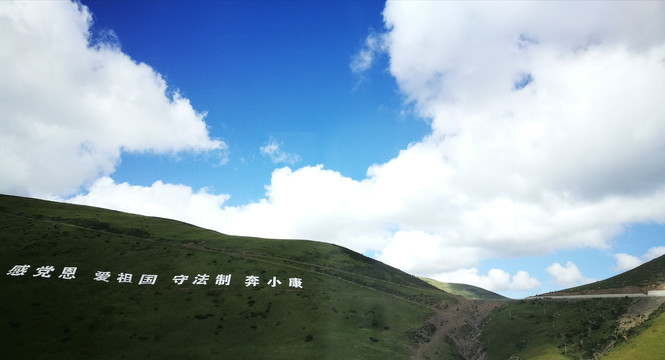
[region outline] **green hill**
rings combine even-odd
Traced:
[[[584,285],[563,290],[557,293],[578,293],[582,294],[603,293],[636,293],[641,292],[645,293],[650,290],[661,289],[665,289],[665,255],[664,255],[625,272],[604,280]]]
[[[665,297],[645,297],[631,298],[623,296],[611,298],[590,298],[576,299],[537,297],[510,303],[494,310],[486,320],[482,330],[481,341],[490,359],[661,359],[665,358],[665,348],[662,341],[662,334],[665,330]],[[550,296],[640,293],[662,287],[665,268],[665,257],[660,257],[634,269],[602,281],[545,295]]]
[[[97,208],[0,195],[0,264],[6,271],[0,278],[0,347],[3,359],[117,359],[128,358],[187,359],[407,359],[429,335],[429,318],[439,309],[458,302],[457,298],[437,289],[417,278],[344,248],[326,243],[298,240],[276,240],[229,236],[176,221],[121,213]],[[441,351],[454,355],[454,349],[442,343]]]
[[[425,278],[421,278],[421,279],[434,286],[448,293],[465,297],[465,298],[473,300],[507,300],[508,298],[493,292],[474,286],[465,284],[441,282],[433,279]]]
[[[332,244],[300,240],[277,240],[230,236],[171,220],[134,215],[91,207],[0,195],[0,264],[6,273],[0,277],[0,347],[3,359],[128,359],[140,358],[175,359],[462,359],[466,358],[527,359],[649,358],[665,358],[665,351],[658,335],[665,331],[665,298],[619,298],[572,300],[539,298],[519,301],[501,299],[495,294],[468,285],[433,283],[449,291],[442,291],[422,280],[344,248]],[[593,284],[595,291],[634,288],[653,288],[662,284],[664,256],[616,277]],[[591,291],[584,288],[565,291]]]
[[[611,350],[607,355],[602,357],[603,360],[616,360],[629,359],[652,360],[662,360],[665,353],[665,343],[663,340],[663,334],[665,334],[665,308],[661,307],[658,311],[654,312],[646,322],[633,331],[630,337]]]
[[[595,353],[599,353],[620,337],[617,331],[620,317],[626,312],[632,300],[621,298],[610,299],[560,300],[541,299],[537,300],[513,302],[497,309],[492,313],[483,329],[481,338],[491,359],[588,359],[593,358]]]

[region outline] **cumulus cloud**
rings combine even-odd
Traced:
[[[661,140],[665,133],[665,106],[660,99],[665,98],[665,45],[664,4],[651,2],[602,4],[594,3],[520,3],[502,4],[447,2],[388,2],[384,14],[388,30],[386,37],[391,70],[404,94],[431,123],[433,133],[386,164],[376,165],[369,173],[377,175],[377,182],[384,180],[381,172],[394,166],[390,182],[400,182],[420,195],[422,202],[408,209],[420,216],[400,216],[402,227],[432,234],[437,240],[426,249],[447,248],[456,253],[456,244],[478,249],[474,261],[487,256],[545,253],[564,248],[609,246],[607,240],[620,231],[623,224],[645,221],[664,222],[665,198],[665,150]],[[387,252],[396,240],[405,249],[404,240],[392,239],[383,252],[385,262],[404,263],[398,252]],[[409,260],[420,267],[435,266],[429,253]],[[414,204],[418,195],[397,198]],[[422,186],[420,178],[433,179],[431,186]],[[412,171],[417,174],[413,183],[407,174]],[[564,29],[556,24],[569,24]]]
[[[653,247],[648,250],[642,257],[643,258],[645,262],[652,260],[659,257],[663,255],[665,255],[665,246],[656,246],[658,247]]]
[[[616,261],[616,265],[614,269],[617,272],[623,272],[634,268],[658,257],[665,255],[665,246],[651,247],[646,253],[639,257],[624,253],[620,253],[613,255]]]
[[[528,272],[521,270],[511,277],[509,273],[500,269],[493,269],[489,270],[487,275],[481,275],[477,268],[464,268],[452,272],[444,273],[432,276],[434,279],[442,282],[461,283],[473,285],[492,291],[504,291],[517,290],[519,291],[533,289],[539,286],[540,282],[536,279],[531,277]]]
[[[208,151],[224,153],[226,146],[222,141],[209,138],[203,114],[195,111],[188,100],[169,88],[161,75],[144,63],[137,63],[119,49],[111,32],[93,42],[90,30],[93,18],[85,6],[69,2],[15,2],[0,3],[0,29],[3,39],[0,45],[0,141],[3,145],[3,155],[0,159],[0,191],[26,195],[70,194],[99,177],[114,172],[123,151],[166,153],[185,151]]]
[[[110,177],[100,177],[90,186],[86,195],[78,195],[68,199],[67,201],[75,204],[96,206],[103,203],[106,208],[139,214],[175,219],[210,228],[214,228],[218,220],[219,210],[222,205],[230,196],[225,194],[217,195],[209,193],[205,188],[196,192],[187,185],[166,184],[161,181],[157,181],[148,187],[133,185],[126,183],[117,184]]]
[[[365,184],[343,176],[338,172],[325,169],[321,165],[304,167],[294,171],[287,166],[273,171],[270,185],[266,187],[266,197],[256,202],[238,206],[225,206],[224,201],[230,196],[225,194],[215,195],[204,189],[197,192],[185,185],[164,184],[160,180],[149,186],[137,186],[124,183],[119,184],[108,177],[97,180],[82,194],[68,200],[76,203],[103,207],[146,215],[169,217],[230,234],[275,238],[301,238],[332,242],[360,251],[379,248],[387,241],[383,238],[392,235],[390,231],[384,228],[383,219],[376,216],[376,208],[382,204],[367,201],[368,192]],[[186,195],[199,197],[196,201],[206,204],[200,211],[188,214],[193,208],[187,205],[195,200],[188,200]],[[182,200],[183,206],[175,205]],[[173,196],[167,195],[171,191],[175,192]]]
[[[292,165],[300,161],[300,156],[296,154],[291,154],[286,152],[281,149],[281,143],[277,141],[277,139],[271,137],[269,141],[264,145],[260,147],[260,153],[265,156],[269,157],[273,163],[284,163]]]
[[[637,257],[624,253],[619,253],[614,255],[616,262],[616,267],[613,269],[617,272],[622,272],[636,267],[642,264],[642,261]]]
[[[546,268],[546,271],[553,277],[556,284],[563,287],[571,287],[589,283],[595,280],[583,276],[581,272],[576,265],[572,261],[568,261],[565,267],[558,262],[553,264]]]

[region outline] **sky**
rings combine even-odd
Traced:
[[[347,247],[415,275],[475,285],[516,298],[601,280],[665,254],[665,13],[665,1],[621,2],[246,1],[63,1],[0,1],[0,192],[177,219],[228,234],[323,241]]]

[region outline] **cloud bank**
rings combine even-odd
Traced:
[[[393,160],[369,167],[366,178],[358,182],[322,165],[275,169],[263,200],[239,207],[219,207],[216,220],[203,224],[228,233],[287,238],[306,238],[332,242],[360,251],[375,251],[378,259],[412,273],[437,274],[471,268],[486,258],[550,253],[557,250],[584,247],[605,248],[626,223],[646,221],[665,222],[665,121],[665,31],[663,3],[519,3],[504,4],[436,2],[388,2],[384,12],[386,33],[373,36],[357,57],[356,68],[363,71],[377,49],[386,49],[391,71],[404,95],[431,124],[432,133],[399,153]]]
[[[70,2],[4,2],[0,4],[0,115],[1,139],[3,155],[0,159],[0,188],[4,192],[23,195],[44,196],[70,194],[99,177],[113,173],[123,152],[172,153],[182,151],[225,151],[225,142],[209,138],[203,114],[195,111],[188,100],[169,88],[161,75],[144,63],[137,63],[121,51],[113,37],[106,36],[112,41],[91,41],[92,16],[86,7]]]
[[[263,200],[239,206],[224,206],[226,196],[158,182],[147,188],[117,183],[103,176],[70,201],[153,215],[172,217],[227,233],[278,238],[302,238],[333,242],[361,252],[373,251],[380,260],[408,272],[473,283],[492,289],[529,289],[540,284],[523,270],[512,276],[499,268],[480,276],[475,266],[484,259],[551,253],[561,249],[610,247],[609,240],[630,222],[665,222],[665,64],[665,2],[517,2],[506,4],[463,2],[395,2],[388,2],[384,11],[385,33],[371,35],[350,65],[354,72],[365,72],[381,50],[390,60],[390,70],[407,102],[431,125],[431,134],[403,149],[391,161],[371,166],[363,180],[354,180],[322,165],[274,169]],[[224,143],[208,138],[202,114],[195,112],[186,100],[173,93],[169,98],[164,80],[145,64],[136,64],[114,47],[88,44],[89,15],[84,8],[54,2],[52,11],[30,8],[36,15],[23,15],[30,4],[0,5],[2,30],[13,34],[1,53],[2,75],[2,87],[2,125],[9,130],[1,135],[8,154],[2,161],[3,173],[14,172],[0,187],[25,192],[65,192],[112,171],[121,151],[167,151],[220,149]],[[564,287],[588,281],[570,261],[566,266],[556,263],[546,270]],[[280,144],[266,144],[263,153],[279,161]],[[80,169],[64,174],[55,170],[54,154],[58,154],[58,169],[81,163]],[[62,21],[40,21],[46,14]],[[54,175],[45,182],[36,175]],[[20,61],[11,53],[26,53]]]

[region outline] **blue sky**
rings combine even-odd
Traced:
[[[229,146],[228,164],[214,167],[214,160],[173,161],[169,158],[125,155],[113,179],[148,186],[158,178],[170,182],[187,184],[195,188],[208,187],[233,194],[228,204],[241,204],[261,198],[275,164],[259,152],[260,147],[274,140],[281,144],[281,150],[300,156],[296,166],[323,164],[355,179],[364,179],[367,168],[374,163],[387,161],[411,142],[418,140],[429,131],[426,121],[404,111],[403,101],[385,63],[362,77],[349,71],[350,58],[361,48],[368,32],[382,30],[382,1],[358,2],[344,1],[333,4],[326,2],[207,1],[197,2],[125,2],[122,6],[108,1],[83,2],[90,7],[94,17],[93,32],[113,30],[124,52],[137,61],[147,63],[161,73],[174,88],[190,99],[195,109],[208,112],[206,119],[211,136],[223,139]]]
[[[238,1],[64,1],[0,3],[0,124],[4,155],[0,161],[0,191],[177,219],[226,233],[277,238],[303,238],[340,244],[416,275],[481,286],[511,297],[521,297],[607,278],[665,253],[665,81],[665,5],[661,2],[522,2]]]

